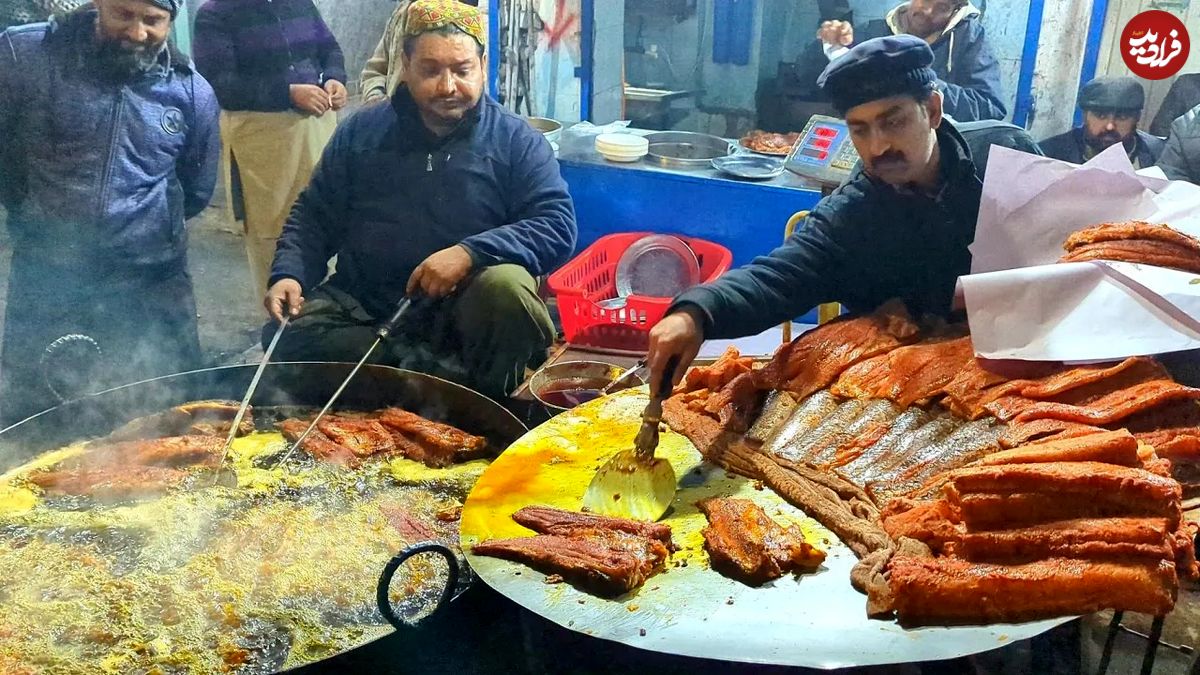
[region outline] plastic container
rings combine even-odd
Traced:
[[[648,333],[655,324],[662,319],[673,298],[657,298],[633,294],[625,297],[624,306],[612,300],[618,297],[615,280],[617,264],[623,254],[634,242],[653,233],[635,232],[614,234],[602,237],[549,277],[548,284],[557,300],[565,338],[569,343],[613,352],[644,354],[648,347]],[[695,254],[699,263],[702,283],[715,280],[732,266],[732,254],[727,248],[709,241],[681,236]]]

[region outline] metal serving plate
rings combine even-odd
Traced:
[[[671,298],[700,282],[699,264],[695,254],[687,244],[679,238],[668,235],[649,235],[634,242],[622,255],[616,268],[615,283],[618,295],[623,298],[633,294],[651,297]]]
[[[685,169],[710,168],[712,159],[733,154],[736,148],[735,144],[725,139],[711,135],[689,132],[659,132],[646,135],[649,146],[647,161],[666,168]]]
[[[867,619],[866,598],[851,587],[849,573],[857,558],[835,536],[770,490],[755,489],[754,482],[705,463],[689,440],[673,432],[663,433],[656,455],[668,459],[680,480],[676,501],[663,521],[670,526],[679,551],[672,556],[667,571],[650,578],[640,590],[614,599],[598,598],[564,583],[546,584],[546,577],[524,565],[469,553],[474,542],[494,538],[529,536],[533,533],[511,521],[511,514],[529,504],[579,511],[584,491],[598,467],[613,453],[630,447],[640,425],[640,415],[648,400],[645,387],[600,398],[557,416],[514,443],[479,479],[465,504],[462,517],[462,547],[472,568],[487,584],[524,607],[564,627],[596,637],[644,649],[691,657],[825,669],[950,659],[998,648],[1039,634],[1071,619],[1063,618],[1020,624],[904,629],[895,622]],[[827,552],[827,559],[817,573],[784,577],[756,589],[710,570],[701,532],[707,522],[694,503],[709,496],[735,496],[755,501],[777,522],[799,525],[808,540]]]
[[[785,164],[782,160],[760,155],[744,155],[740,154],[713,159],[711,163],[714,168],[736,177],[751,180],[767,180],[777,177],[783,173]]]

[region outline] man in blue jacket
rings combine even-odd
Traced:
[[[933,51],[934,60],[931,66],[938,77],[938,87],[942,94],[944,113],[959,122],[1004,118],[1008,111],[1001,99],[999,65],[987,41],[979,10],[966,0],[911,0],[896,7],[883,19],[869,22],[860,30],[847,21],[825,21],[817,34],[830,61],[842,55],[854,44],[882,36],[911,34],[926,41]]]
[[[483,23],[476,8],[452,0],[419,0],[410,8],[403,51],[404,82],[391,99],[365,108],[339,127],[307,189],[301,195],[279,240],[265,306],[276,323],[287,313],[294,317],[276,349],[278,359],[359,360],[374,340],[374,329],[406,294],[419,299],[404,325],[378,354],[378,362],[416,369],[461,382],[495,398],[507,395],[522,381],[526,365],[543,360],[555,333],[546,307],[538,296],[534,277],[551,271],[569,258],[577,237],[573,205],[548,142],[525,122],[483,94],[485,68]],[[336,254],[337,272],[324,283],[327,262]],[[274,327],[264,329],[264,342]]]
[[[8,29],[0,38],[0,199],[5,207],[13,248],[0,375],[0,407],[5,420],[12,421],[56,403],[54,393],[71,394],[198,366],[200,358],[192,283],[187,268],[185,219],[202,211],[212,194],[219,154],[218,107],[211,87],[167,41],[179,0],[95,0],[94,4],[47,22]]]
[[[1043,140],[1038,144],[1045,156],[1081,165],[1114,144],[1122,143],[1134,168],[1139,169],[1155,165],[1165,145],[1164,140],[1136,128],[1144,106],[1144,88],[1134,77],[1098,77],[1081,87],[1078,104],[1083,113],[1083,125],[1061,134]]]
[[[712,283],[693,288],[676,298],[666,317],[651,330],[648,360],[656,383],[672,356],[681,359],[674,379],[678,381],[705,339],[724,339],[756,334],[825,302],[840,302],[853,311],[870,311],[891,298],[901,298],[913,314],[950,314],[957,277],[968,273],[982,186],[964,138],[942,116],[942,99],[931,64],[934,57],[925,40],[905,35],[865,41],[828,66],[819,82],[848,123],[851,139],[862,159],[864,171],[817,204],[803,224],[785,245]]]

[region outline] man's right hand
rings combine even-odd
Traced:
[[[854,41],[853,26],[848,22],[834,20],[823,22],[816,36],[824,43],[833,46],[844,46],[849,47]]]
[[[289,88],[290,98],[294,107],[302,112],[319,117],[329,110],[332,105],[330,94],[320,87],[315,85],[301,84],[292,84]]]
[[[678,385],[687,369],[696,357],[703,342],[703,318],[698,309],[691,306],[685,306],[681,309],[665,317],[650,331],[647,364],[650,371],[650,384],[655,387],[661,381],[668,362],[674,357],[678,357],[678,364],[672,376],[672,386]]]
[[[275,283],[268,291],[264,300],[264,305],[271,318],[277,322],[283,322],[285,309],[289,317],[293,318],[298,315],[304,302],[300,283],[294,279],[286,278]]]

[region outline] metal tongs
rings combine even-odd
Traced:
[[[351,371],[300,437],[296,440],[276,464],[277,466],[287,461],[295,451],[307,438],[316,427],[318,423],[340,397],[347,386],[381,343],[385,339],[398,327],[413,303],[413,298],[406,296],[398,304],[396,309],[391,317],[380,325],[376,332],[376,339],[371,346]]]
[[[617,379],[610,383],[601,390],[601,395],[606,396],[634,385],[629,384],[633,379],[645,370],[647,363],[646,359],[642,359],[636,364],[621,374]]]

